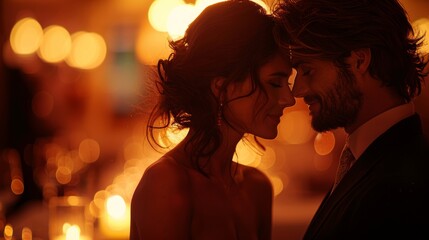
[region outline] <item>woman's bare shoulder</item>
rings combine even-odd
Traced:
[[[249,183],[250,184],[259,191],[266,191],[271,192],[272,190],[272,186],[271,182],[265,173],[258,169],[254,167],[239,164],[239,169],[241,169],[243,180]]]
[[[135,236],[138,235],[142,239],[171,239],[175,237],[178,239],[188,239],[188,229],[191,217],[191,187],[186,169],[181,165],[176,163],[173,159],[162,157],[147,168],[133,195],[131,205],[131,218],[132,224],[131,231]]]
[[[169,157],[164,156],[149,166],[145,171],[141,180],[141,184],[148,183],[148,182],[156,186],[168,186],[173,187],[171,186],[179,187],[182,185],[188,185],[189,179],[187,171],[183,166],[179,164],[173,159]]]
[[[241,170],[242,168],[243,180],[243,184],[246,190],[252,197],[258,207],[258,210],[260,214],[261,219],[265,219],[261,221],[267,223],[271,217],[273,195],[274,191],[273,192],[273,187],[270,180],[265,173],[258,169],[253,167],[248,166],[240,165]]]

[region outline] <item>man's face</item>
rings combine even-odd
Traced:
[[[361,105],[361,93],[356,84],[355,76],[347,69],[341,69],[335,65],[332,61],[322,60],[294,59],[294,65],[297,71],[297,75],[294,84],[293,93],[295,97],[303,97],[305,102],[309,106],[310,114],[312,117],[312,126],[317,132],[322,132],[341,127],[346,127],[352,124],[356,118]]]

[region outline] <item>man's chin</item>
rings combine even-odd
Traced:
[[[313,116],[311,123],[312,128],[317,132],[324,132],[338,128],[338,126],[336,126],[332,125],[332,122],[321,121],[321,120],[316,117]]]

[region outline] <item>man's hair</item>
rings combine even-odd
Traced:
[[[351,51],[362,48],[369,48],[371,52],[371,62],[369,66],[369,71],[372,76],[380,80],[383,84],[392,88],[405,100],[409,101],[421,93],[421,85],[426,75],[424,71],[427,61],[422,58],[417,51],[422,42],[422,36],[415,36],[412,26],[408,19],[406,11],[397,0],[284,0],[277,5],[273,14],[278,18],[279,23],[275,30],[279,42],[285,49],[292,49],[295,56],[314,58],[334,61],[340,67],[346,67],[345,58],[350,56]]]

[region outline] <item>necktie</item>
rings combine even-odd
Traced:
[[[348,144],[346,144],[341,154],[338,167],[336,176],[335,180],[334,185],[331,192],[332,193],[341,180],[350,168],[355,161],[356,160],[353,155],[348,146]]]

